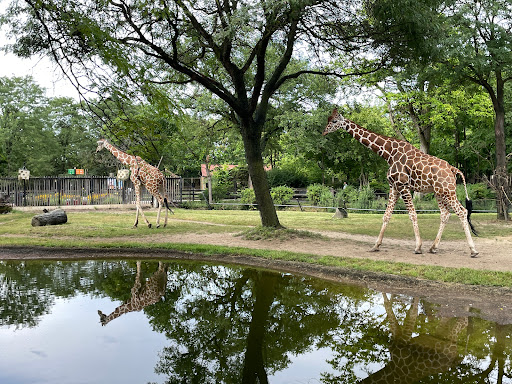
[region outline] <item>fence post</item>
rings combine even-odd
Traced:
[[[89,184],[90,192],[89,190],[90,196],[90,204],[93,205],[94,203],[94,176],[89,176],[90,180]]]
[[[61,206],[61,180],[59,176],[57,176],[57,184],[58,200],[58,206]]]

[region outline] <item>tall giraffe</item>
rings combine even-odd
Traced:
[[[98,310],[98,313],[100,317],[100,323],[104,326],[111,321],[126,313],[143,310],[146,306],[157,303],[161,299],[165,292],[167,279],[167,266],[163,263],[159,261],[158,269],[146,282],[143,287],[141,280],[141,261],[137,261],[136,265],[137,267],[136,277],[134,285],[131,290],[131,296],[130,300],[116,308],[111,314],[107,315]]]
[[[97,141],[98,146],[96,150],[96,153],[105,148],[111,152],[121,163],[130,166],[130,179],[134,186],[136,197],[136,215],[134,227],[137,227],[138,223],[139,211],[150,229],[151,225],[143,213],[141,205],[141,184],[143,184],[148,192],[158,201],[158,210],[156,224],[160,228],[160,216],[163,205],[165,203],[166,208],[173,213],[172,209],[168,206],[168,198],[165,185],[166,180],[162,172],[155,167],[149,164],[138,156],[129,155],[115,147],[106,140],[102,139]],[[167,225],[168,215],[167,209],[165,212],[164,228]]]
[[[333,132],[341,128],[346,131],[361,143],[385,159],[389,166],[387,177],[390,186],[389,199],[383,219],[381,230],[374,246],[370,251],[378,251],[383,239],[384,232],[391,217],[398,198],[402,197],[407,207],[413,226],[415,237],[415,253],[422,253],[421,249],[422,243],[420,236],[416,213],[413,203],[411,190],[424,193],[434,193],[441,212],[441,223],[436,237],[428,252],[436,253],[445,226],[450,216],[450,208],[456,213],[462,223],[468,244],[471,251],[471,257],[477,257],[478,253],[475,247],[470,230],[476,235],[475,231],[470,219],[472,205],[468,195],[464,176],[462,172],[445,161],[436,157],[424,153],[407,142],[375,133],[368,130],[345,118],[334,109],[324,130],[323,135]],[[457,198],[456,193],[456,174],[461,175],[466,195],[466,205],[468,209],[464,208]]]

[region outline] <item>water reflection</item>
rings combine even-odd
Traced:
[[[65,377],[59,377],[61,382],[142,382],[134,373],[147,365],[143,382],[188,383],[341,383],[508,382],[512,381],[512,326],[494,323],[475,317],[447,317],[439,315],[438,306],[418,298],[377,292],[360,287],[253,269],[187,262],[97,261],[73,262],[31,262],[0,262],[0,343],[10,346],[9,353],[0,354],[0,373],[20,364],[27,370],[38,370],[39,382],[51,382],[50,378],[43,379],[36,363],[21,356],[23,329],[35,334],[45,328],[42,323],[51,319],[62,338],[52,336],[51,343],[64,344],[68,326],[70,333],[78,330],[86,336],[68,354],[92,350],[94,354],[83,353],[81,364],[93,371],[114,354],[122,354],[124,369],[114,369],[112,365],[101,368],[109,371],[102,379]],[[141,335],[137,342],[141,345],[149,340],[141,324],[145,324],[160,340],[152,342],[157,353],[149,360],[147,351],[126,342],[127,338]],[[42,345],[33,348],[50,365],[56,365],[51,353],[44,352],[46,332],[35,338]],[[110,340],[119,346],[114,352],[99,346],[99,340]],[[21,373],[11,373],[11,381],[0,375],[0,382],[21,382]],[[85,316],[76,308],[87,308],[89,315]],[[97,311],[102,325],[110,324],[103,328],[97,324]],[[57,309],[67,305],[68,311]]]
[[[116,308],[111,314],[107,315],[98,310],[101,324],[104,326],[113,320],[126,313],[136,311],[140,311],[149,305],[155,304],[157,302],[162,298],[165,293],[167,278],[167,273],[168,267],[163,262],[159,262],[157,271],[143,284],[141,281],[141,261],[136,261],[136,274],[134,286],[131,289],[131,296],[129,300]]]

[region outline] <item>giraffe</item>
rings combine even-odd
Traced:
[[[141,261],[136,262],[137,269],[135,283],[131,290],[131,297],[129,301],[119,306],[109,315],[103,314],[99,309],[98,312],[100,319],[100,323],[104,326],[113,320],[128,312],[139,311],[149,305],[157,303],[161,299],[165,292],[167,277],[167,271],[168,267],[161,262],[159,262],[157,271],[149,278],[142,287],[141,279]]]
[[[104,139],[99,139],[97,145],[96,153],[105,148],[111,152],[121,163],[130,166],[130,179],[134,186],[136,197],[136,215],[134,227],[137,227],[138,223],[139,212],[150,229],[151,225],[143,213],[141,205],[141,183],[145,186],[147,190],[158,202],[158,210],[156,223],[158,229],[160,226],[160,217],[162,208],[164,203],[168,210],[174,213],[168,204],[168,198],[165,186],[165,178],[162,172],[142,159],[142,157],[130,155],[120,150]],[[167,225],[168,215],[167,209],[165,213],[164,227]]]
[[[445,372],[462,361],[462,357],[458,354],[457,341],[462,331],[468,327],[468,317],[440,317],[438,326],[430,332],[413,336],[416,330],[417,323],[419,299],[414,297],[401,326],[393,311],[394,296],[389,297],[383,292],[384,305],[391,338],[389,346],[390,361],[383,367],[358,383],[368,383],[381,384],[401,383],[405,384],[417,382],[424,378]]]
[[[375,133],[368,130],[345,118],[335,108],[328,119],[328,123],[323,133],[324,136],[341,128],[346,131],[361,143],[386,160],[389,166],[387,177],[390,187],[389,198],[383,219],[383,223],[376,242],[371,251],[378,251],[383,239],[384,232],[391,217],[398,198],[402,197],[407,207],[414,231],[415,237],[415,253],[420,254],[422,244],[417,219],[417,214],[414,207],[411,190],[424,193],[434,193],[441,213],[441,223],[436,237],[428,252],[436,254],[444,228],[450,216],[450,208],[456,213],[462,224],[471,253],[471,257],[477,257],[478,253],[475,247],[470,230],[476,235],[477,234],[470,220],[472,204],[468,194],[464,176],[462,172],[445,161],[436,157],[424,153],[407,142]],[[456,174],[461,176],[465,190],[467,210],[458,200],[456,194]]]

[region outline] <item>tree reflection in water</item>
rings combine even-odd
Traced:
[[[506,382],[511,380],[512,326],[496,324],[476,317],[452,318],[439,316],[435,305],[421,299],[380,293],[356,286],[254,269],[187,262],[87,261],[83,262],[0,262],[0,325],[19,327],[36,327],[40,318],[49,314],[56,298],[87,294],[92,297],[106,297],[125,302],[110,315],[102,315],[109,321],[125,310],[144,311],[153,330],[166,336],[169,345],[160,351],[155,369],[167,383],[269,383],[276,373],[292,367],[295,357],[321,349],[332,351],[329,363],[332,369],[313,379],[326,383],[371,383]]]

